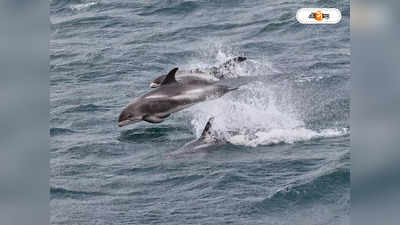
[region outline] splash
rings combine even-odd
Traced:
[[[195,131],[196,136],[199,137],[206,123],[210,117],[216,117],[212,128],[219,137],[233,144],[249,146],[268,145],[282,143],[286,143],[291,144],[300,141],[305,141],[318,138],[342,136],[348,134],[348,129],[342,128],[329,128],[317,131],[307,128],[305,124],[299,117],[294,105],[288,100],[278,102],[276,93],[277,89],[273,85],[260,81],[256,81],[243,86],[237,91],[228,94],[222,98],[199,104],[187,110],[191,112],[191,123]],[[268,76],[277,71],[271,65],[268,61],[264,62],[251,61],[238,65],[236,73],[239,76]],[[218,49],[215,53],[214,58],[217,63],[222,63],[236,55],[232,51],[228,52]],[[290,92],[290,89],[285,89],[279,88],[279,92]],[[280,98],[291,93],[279,93]],[[196,63],[191,66],[197,66],[202,63]]]

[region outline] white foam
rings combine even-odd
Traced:
[[[301,127],[303,128],[287,129],[274,129],[268,132],[264,131],[260,132],[256,132],[254,138],[250,138],[247,136],[239,135],[230,137],[229,140],[232,144],[251,146],[254,147],[260,145],[269,145],[283,143],[292,144],[296,142],[312,140],[312,139],[321,138],[334,137],[346,135],[348,132],[346,128],[338,129],[326,129],[319,132],[308,129]]]

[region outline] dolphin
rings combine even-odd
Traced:
[[[171,155],[176,155],[184,153],[204,152],[212,150],[224,144],[225,144],[229,143],[223,139],[219,138],[217,134],[212,129],[212,125],[214,121],[214,117],[211,117],[206,124],[205,127],[202,132],[201,136],[197,139],[187,143],[177,150],[171,153]]]
[[[217,67],[217,66],[212,67],[203,71],[199,69],[178,71],[176,74],[176,78],[178,82],[183,83],[188,83],[193,81],[193,80],[197,81],[202,80],[203,82],[214,83],[229,76],[229,75],[234,73],[233,71],[237,63],[244,62],[247,58],[245,57],[236,57],[229,60]],[[156,88],[160,86],[160,85],[167,75],[161,75],[152,81],[149,88]]]
[[[135,99],[123,109],[119,116],[118,123],[119,128],[142,120],[151,123],[161,123],[172,113],[180,111],[202,101],[211,100],[220,97],[229,92],[238,89],[238,87],[234,87],[234,88],[218,84],[211,84],[202,80],[192,80],[191,82],[183,84],[179,82],[175,79],[175,75],[179,68],[175,68],[170,71],[162,82],[159,88],[153,90]]]

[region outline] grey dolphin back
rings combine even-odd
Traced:
[[[175,68],[173,69],[167,74],[165,78],[162,82],[161,85],[172,84],[170,83],[175,83],[177,82],[175,77],[176,71],[177,73],[178,68]]]

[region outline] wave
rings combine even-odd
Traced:
[[[80,199],[94,197],[106,195],[105,193],[99,192],[91,192],[79,191],[75,191],[57,187],[50,187],[50,195],[51,199],[63,199],[67,198],[76,199]]]
[[[80,105],[73,107],[70,108],[64,111],[64,113],[73,113],[90,112],[105,112],[109,110],[107,107],[103,106],[101,106],[93,104],[83,104],[85,105]]]
[[[253,204],[253,210],[258,211],[279,212],[288,209],[289,204],[292,208],[295,205],[306,205],[315,201],[322,202],[325,204],[334,204],[340,201],[350,201],[343,198],[344,193],[348,193],[349,186],[350,180],[350,169],[343,169],[334,170],[314,178],[293,183],[275,192],[266,198]]]
[[[87,158],[94,157],[102,159],[108,159],[114,157],[120,157],[125,155],[127,154],[120,149],[113,149],[111,146],[114,144],[108,143],[102,143],[98,142],[100,143],[90,143],[83,145],[78,145],[70,147],[67,149],[65,151],[70,159],[82,159]]]
[[[172,132],[174,130],[169,127],[165,126],[159,126],[161,127],[140,128],[136,128],[128,130],[122,131],[119,137],[118,136],[118,140],[123,142],[138,143],[147,143],[149,139],[150,141],[151,139],[153,143],[163,143],[168,140],[168,134]]]
[[[199,5],[195,2],[189,1],[185,2],[187,1],[177,4],[171,6],[170,3],[160,4],[155,4],[149,7],[146,11],[139,14],[140,16],[159,15],[176,15],[185,14],[193,12],[197,9]]]
[[[70,129],[62,128],[52,127],[54,128],[50,128],[50,135],[51,137],[59,135],[62,135],[75,133],[76,132]]]

